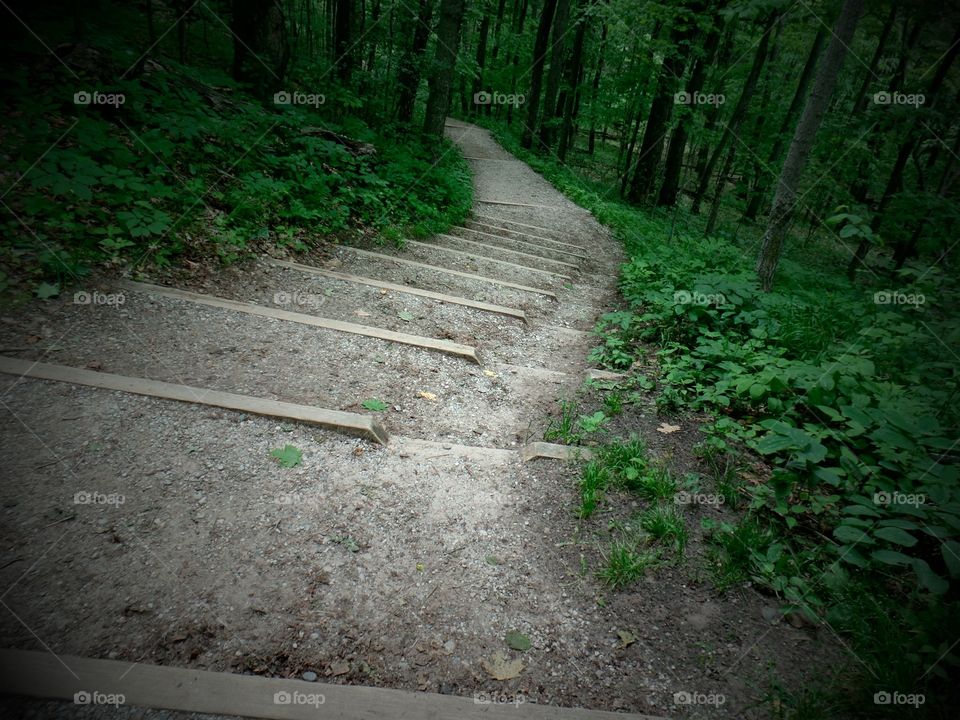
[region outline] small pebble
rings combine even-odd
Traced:
[[[302,679],[308,682],[312,682],[316,681],[318,676],[315,672],[311,671],[305,671],[302,675]]]

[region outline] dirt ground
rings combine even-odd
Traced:
[[[521,462],[517,447],[540,437],[548,415],[583,383],[592,322],[615,304],[615,273],[622,251],[598,223],[519,161],[473,160],[477,222],[576,243],[591,260],[568,283],[439,252],[382,250],[387,254],[550,289],[559,300],[338,251],[325,260],[330,268],[527,310],[531,324],[454,305],[253,263],[179,287],[260,304],[478,346],[484,365],[406,346],[126,290],[123,305],[75,305],[70,297],[42,303],[0,323],[0,345],[7,355],[364,413],[363,401],[378,397],[389,405],[378,417],[397,440],[384,447],[316,428],[223,410],[59,383],[0,376],[0,435],[3,439],[0,646],[101,658],[285,677],[463,695],[492,692],[521,693],[527,702],[646,713],[679,718],[760,718],[768,713],[761,701],[773,676],[786,686],[830,674],[843,657],[829,630],[768,619],[777,602],[747,587],[719,595],[706,574],[700,519],[725,512],[708,506],[691,511],[687,561],[658,569],[632,588],[612,592],[595,578],[613,514],[583,523],[575,517],[577,467],[556,461]],[[628,411],[656,454],[695,470],[696,421],[681,418],[682,431],[664,437],[652,405]],[[484,130],[451,126],[447,132],[468,156],[511,160]],[[25,717],[92,717],[56,703],[24,703],[17,712]],[[290,444],[303,451],[300,465],[282,468],[269,453]],[[496,680],[490,670],[498,660],[521,661],[512,679]],[[721,705],[677,703],[677,693],[725,697]],[[504,637],[515,630],[530,639],[526,651],[509,648]],[[550,207],[516,207],[486,203],[491,199]],[[306,299],[291,309],[283,296]],[[118,290],[103,277],[100,291]]]

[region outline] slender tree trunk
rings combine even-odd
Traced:
[[[696,25],[693,19],[681,15],[675,18],[670,37],[672,48],[663,62],[658,78],[656,93],[649,112],[627,198],[630,203],[644,203],[655,184],[661,160],[664,140],[675,102],[675,95],[679,80],[684,72],[685,58],[689,51],[689,44],[696,34]],[[697,2],[681,12],[697,13],[702,6]]]
[[[352,34],[354,17],[353,6],[353,0],[335,0],[335,12],[333,29],[334,35],[333,43],[334,55],[334,61],[337,77],[342,85],[349,85],[353,69],[352,46]]]
[[[711,176],[718,160],[722,155],[729,140],[738,130],[745,116],[763,66],[766,59],[770,36],[770,32],[779,18],[779,14],[775,13],[770,15],[764,27],[762,36],[755,52],[752,64],[743,88],[729,120],[699,179],[691,211],[695,214],[699,212],[700,205],[705,196]]]
[[[449,109],[451,89],[455,66],[461,27],[465,10],[465,0],[441,0],[440,15],[437,27],[437,41],[433,72],[429,79],[429,94],[426,107],[424,127],[425,134],[438,138],[443,136],[446,115]]]
[[[553,21],[550,42],[550,62],[544,96],[543,108],[539,131],[539,143],[541,151],[552,147],[555,131],[556,106],[563,66],[563,61],[570,6],[570,0],[556,0],[556,8]]]
[[[870,85],[878,78],[876,72],[885,49],[888,38],[894,25],[899,8],[898,2],[891,2],[890,11],[880,33],[874,53],[856,97],[851,116],[859,116],[866,110],[869,94]]]
[[[596,107],[602,73],[604,64],[608,27],[605,22],[602,27],[598,55],[598,59],[593,78],[591,90],[591,109],[590,126],[588,142],[588,154],[593,155],[595,150],[596,128]]]
[[[676,204],[679,187],[679,183],[688,135],[689,115],[684,115],[679,121],[671,136],[664,168],[664,176],[656,204],[660,206],[672,206]],[[719,28],[720,18],[715,18],[715,27],[708,32],[702,49],[702,53],[697,59],[686,87],[687,94],[692,97],[702,90],[708,64],[712,62],[719,45],[720,35]]]
[[[790,105],[778,129],[776,137],[767,158],[767,165],[771,172],[775,164],[780,160],[787,135],[795,123],[809,91],[810,86],[819,57],[826,40],[827,32],[822,26],[815,37],[797,85]],[[744,217],[752,220],[756,218],[768,186],[765,175],[761,175],[757,186],[754,190],[747,208]]]
[[[852,41],[863,7],[864,0],[845,0],[832,32],[832,37],[817,71],[812,90],[796,128],[777,186],[769,224],[763,237],[756,267],[761,286],[765,292],[771,289],[778,264],[782,253],[788,226],[792,218],[797,190],[809,154],[836,85],[848,47]]]
[[[544,4],[533,49],[533,63],[531,67],[531,82],[529,95],[526,99],[527,109],[527,119],[521,137],[521,146],[528,149],[532,148],[534,135],[538,124],[541,92],[545,58],[550,33],[550,29],[558,0],[544,0]]]
[[[410,48],[404,53],[399,62],[398,75],[399,94],[397,106],[398,119],[404,122],[409,122],[412,118],[418,89],[421,77],[422,56],[428,42],[433,8],[433,0],[420,0],[418,11],[414,17],[413,38]]]
[[[907,163],[919,141],[919,130],[920,118],[913,121],[907,133],[906,139],[902,142],[886,185],[871,222],[871,228],[874,233],[878,233],[883,221],[883,215],[894,195],[903,189],[903,173]],[[936,72],[929,85],[925,98],[931,111],[936,105],[937,98],[950,67],[960,52],[960,27],[955,32],[948,50],[941,59]],[[871,246],[866,240],[861,240],[847,268],[848,278],[853,281],[859,268],[864,265]]]
[[[558,146],[557,155],[560,160],[564,162],[570,144],[573,127],[573,121],[578,101],[579,88],[583,73],[583,52],[588,21],[588,16],[584,14],[578,20],[572,53],[570,60],[570,70],[571,86],[566,95],[563,111],[563,121]]]
[[[481,20],[476,55],[476,61],[478,68],[478,75],[473,81],[472,87],[474,98],[473,113],[478,114],[484,106],[476,104],[476,100],[479,93],[484,89],[483,78],[486,61],[487,46],[490,23],[490,17],[484,16]]]

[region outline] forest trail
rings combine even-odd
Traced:
[[[483,129],[451,123],[446,132],[472,160],[477,206],[465,226],[401,251],[379,248],[374,255],[341,247],[323,269],[267,259],[216,276],[213,286],[172,288],[105,280],[77,303],[64,298],[28,316],[6,319],[1,335],[17,360],[3,362],[9,469],[35,490],[6,517],[4,539],[18,560],[0,570],[21,623],[4,616],[2,646],[76,656],[295,678],[308,671],[327,681],[471,696],[505,693],[529,703],[637,710],[668,704],[673,691],[661,677],[662,703],[637,703],[636,677],[607,665],[613,637],[572,554],[565,551],[574,483],[567,465],[552,460],[524,462],[522,446],[540,438],[549,408],[559,396],[583,383],[592,324],[611,302],[621,250],[599,224],[522,163],[509,157]],[[216,407],[219,396],[211,391],[373,416],[390,438],[385,445],[294,422]],[[172,384],[180,395],[132,381],[133,393],[93,386],[106,374]],[[415,345],[417,336],[477,348],[479,360]],[[293,468],[282,467],[269,452],[290,445],[303,453]],[[81,368],[74,383],[21,377],[23,363],[53,379]],[[526,652],[510,649],[503,638],[516,631],[531,643]],[[369,337],[370,328],[405,333],[404,343]],[[303,316],[349,324],[349,330],[318,327]],[[386,412],[370,412],[364,400],[382,399]],[[459,296],[460,302],[440,302],[429,292]],[[111,295],[122,303],[96,302]]]

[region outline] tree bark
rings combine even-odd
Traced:
[[[761,40],[756,49],[751,67],[736,105],[726,126],[699,179],[691,210],[695,214],[699,212],[700,205],[704,198],[708,187],[709,181],[717,162],[722,155],[728,141],[738,130],[745,116],[766,58],[769,44],[770,32],[779,18],[778,13],[773,13],[769,17],[764,27]]]
[[[605,22],[602,27],[598,55],[598,59],[593,78],[591,90],[591,111],[590,126],[588,142],[588,154],[593,155],[595,150],[596,130],[596,125],[595,118],[597,98],[604,64],[608,27]]]
[[[398,103],[398,119],[408,123],[412,118],[418,88],[420,83],[421,75],[422,56],[428,42],[433,8],[433,0],[420,0],[419,8],[415,17],[412,44],[408,51],[404,53],[399,62],[398,75],[399,94]]]
[[[571,137],[573,129],[573,121],[578,103],[579,88],[583,74],[583,52],[588,21],[588,16],[584,14],[578,20],[574,43],[569,65],[570,69],[570,87],[566,94],[563,110],[563,121],[558,145],[557,156],[563,163],[571,143]]]
[[[656,204],[660,206],[672,206],[676,204],[683,159],[687,143],[688,135],[689,116],[684,116],[679,121],[670,138],[664,170],[664,176]],[[714,19],[715,25],[708,33],[704,42],[701,55],[697,58],[685,90],[691,97],[701,91],[705,80],[707,65],[712,62],[718,48],[720,38],[719,25],[721,21],[719,17]]]
[[[354,15],[353,0],[336,0],[335,5],[333,50],[334,48],[334,62],[336,69],[336,74],[340,82],[345,85],[349,84],[353,70],[352,41]]]
[[[783,250],[787,229],[792,217],[798,186],[809,154],[836,85],[848,47],[852,40],[860,17],[863,11],[863,0],[845,0],[832,32],[832,37],[817,71],[814,84],[794,133],[786,159],[778,181],[769,224],[762,239],[756,269],[763,291],[769,291],[772,287],[777,267]]]
[[[441,0],[440,15],[437,27],[437,41],[433,72],[429,79],[429,94],[426,107],[424,127],[425,134],[438,138],[443,136],[446,115],[449,108],[451,87],[454,73],[461,26],[465,10],[465,0]]]
[[[658,78],[656,93],[649,112],[627,198],[633,204],[645,202],[655,183],[661,160],[664,140],[675,102],[675,94],[678,83],[684,72],[685,58],[689,51],[689,44],[697,33],[695,20],[680,13],[675,19],[670,38],[672,49],[663,62]],[[694,17],[702,7],[700,3],[694,3],[688,8],[682,9],[681,13],[690,12]]]
[[[816,65],[826,40],[826,29],[822,27],[815,37],[803,69],[790,105],[778,129],[776,137],[767,158],[767,167],[772,171],[773,167],[780,159],[788,132],[794,125],[808,93]],[[766,192],[768,185],[764,175],[760,175],[759,182],[753,192],[744,217],[752,220],[756,218]]]
[[[539,135],[540,150],[546,150],[552,147],[555,133],[555,123],[557,96],[559,91],[565,48],[565,40],[569,18],[570,0],[556,0],[556,8],[554,16],[550,41],[550,60],[544,97],[542,116],[540,120]]]
[[[544,0],[544,4],[533,49],[533,60],[531,68],[531,82],[529,95],[526,99],[527,109],[527,119],[521,137],[521,146],[527,149],[532,148],[534,135],[538,124],[541,91],[542,87],[545,57],[553,18],[558,0]]]
[[[476,54],[476,61],[478,68],[478,76],[473,80],[472,87],[474,98],[483,90],[483,78],[486,61],[487,46],[490,23],[490,18],[485,15],[481,20],[479,31],[479,36]],[[474,102],[472,109],[476,115],[485,107],[478,105]]]

